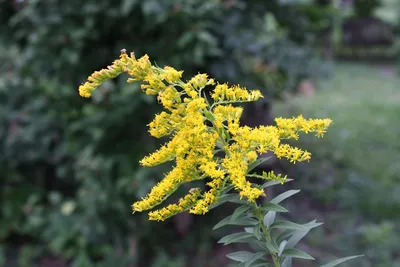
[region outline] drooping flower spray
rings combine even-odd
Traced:
[[[141,82],[141,88],[148,95],[154,95],[165,110],[155,116],[153,121],[148,124],[150,134],[157,138],[169,136],[169,141],[156,151],[145,157],[140,162],[142,166],[150,167],[171,161],[174,166],[159,183],[155,185],[147,195],[132,205],[133,212],[149,211],[149,220],[162,221],[181,212],[188,211],[193,214],[204,214],[217,204],[229,199],[234,202],[243,204],[234,214],[218,225],[233,224],[253,227],[250,232],[256,243],[263,239],[265,243],[262,247],[265,251],[252,262],[256,263],[262,260],[269,261],[263,256],[268,253],[272,260],[273,266],[284,266],[286,260],[301,255],[306,258],[302,253],[294,255],[293,248],[278,245],[271,235],[272,228],[285,229],[285,224],[273,224],[276,212],[288,211],[274,202],[264,207],[255,200],[266,195],[264,189],[268,186],[286,182],[286,176],[277,175],[273,172],[253,173],[254,168],[264,160],[260,155],[269,151],[273,152],[279,159],[286,159],[293,163],[311,160],[311,156],[309,152],[282,142],[288,139],[298,139],[300,131],[306,134],[313,133],[319,137],[323,136],[332,121],[328,119],[306,119],[301,116],[287,119],[283,118],[275,118],[276,125],[255,127],[241,126],[240,120],[243,109],[238,103],[257,101],[263,96],[259,90],[248,90],[237,85],[220,84],[206,74],[198,74],[186,82],[182,80],[183,71],[178,71],[169,66],[161,68],[152,64],[147,55],[137,59],[133,53],[129,55],[122,49],[120,58],[107,68],[93,73],[84,84],[79,87],[79,94],[83,97],[90,97],[93,91],[106,81],[124,73],[129,75],[128,82]],[[204,193],[198,188],[193,188],[175,204],[170,204],[158,209],[153,209],[161,204],[183,184],[204,179],[207,189]],[[259,185],[249,181],[249,176],[265,180],[265,184]],[[287,195],[275,198],[280,201],[295,193],[291,192]],[[310,229],[318,225],[314,222],[308,225]],[[242,217],[241,223],[234,221]],[[301,230],[307,229],[305,225]],[[236,193],[227,194],[231,191]]]

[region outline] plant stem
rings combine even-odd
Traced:
[[[253,210],[254,214],[259,222],[262,229],[263,234],[267,243],[271,241],[270,233],[269,235],[269,230],[264,224],[263,216],[262,211],[258,205],[257,204],[253,204]],[[272,252],[270,252],[275,267],[281,267],[281,266],[278,255],[276,253]]]

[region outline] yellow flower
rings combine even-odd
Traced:
[[[90,97],[91,93],[104,82],[125,72],[129,75],[128,82],[142,81],[141,87],[146,94],[155,95],[165,110],[155,116],[153,121],[148,124],[150,134],[157,138],[169,136],[170,140],[157,150],[139,161],[142,166],[151,167],[173,160],[176,164],[170,172],[143,198],[132,205],[133,212],[140,212],[152,209],[161,204],[184,183],[207,179],[208,191],[201,194],[199,189],[193,189],[176,203],[168,205],[160,209],[149,212],[149,219],[161,221],[186,210],[194,214],[204,214],[209,211],[211,205],[217,202],[225,188],[231,184],[241,197],[252,203],[265,194],[264,190],[249,181],[247,177],[254,177],[266,180],[274,180],[283,183],[286,178],[271,172],[259,175],[250,173],[249,166],[256,161],[260,154],[271,151],[279,158],[284,158],[293,163],[310,160],[311,154],[304,150],[281,142],[286,139],[299,139],[299,132],[313,133],[320,138],[332,122],[328,119],[306,119],[301,116],[294,118],[275,118],[276,126],[262,126],[256,127],[240,126],[240,119],[243,111],[242,107],[233,106],[234,103],[255,101],[263,97],[259,90],[250,91],[237,85],[218,84],[206,74],[198,74],[185,83],[181,79],[183,72],[168,66],[161,68],[152,65],[147,54],[137,60],[132,52],[129,56],[123,49],[119,59],[107,68],[93,73],[84,84],[79,87],[79,94],[84,97]],[[209,104],[202,91],[206,86],[211,86],[211,97],[214,102]]]
[[[173,68],[169,66],[165,66],[164,69],[164,73],[163,71],[160,75],[161,78],[165,80],[169,83],[174,83],[179,81],[182,76],[183,72],[184,71],[178,71]]]
[[[178,204],[171,204],[158,210],[156,210],[149,212],[149,219],[152,220],[162,221],[179,213],[187,210],[194,206],[197,202],[198,198],[200,195],[200,189],[196,188],[190,190],[188,194],[182,198],[180,198]]]
[[[215,88],[211,97],[217,102],[229,101],[242,102],[246,102],[255,101],[263,97],[260,91],[258,90],[254,90],[249,92],[246,88],[241,88],[240,86],[236,85],[232,87],[230,87],[226,84],[218,84]]]
[[[138,211],[139,212],[151,209],[156,206],[160,204],[171,194],[178,188],[181,183],[183,179],[183,175],[180,169],[174,168],[169,174],[165,176],[163,180],[153,187],[151,191],[146,197],[139,201],[135,202],[132,206],[134,212]]]

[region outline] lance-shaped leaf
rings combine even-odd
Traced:
[[[243,232],[239,232],[241,233],[236,233],[228,235],[222,238],[218,241],[218,243],[222,243],[225,245],[227,245],[233,243],[246,243],[250,242],[250,239],[255,237],[254,236],[252,233]]]
[[[321,225],[324,223],[316,223],[316,219],[312,221],[311,222],[301,225],[307,228],[307,230],[294,230],[288,229],[279,234],[276,238],[278,244],[282,243],[281,242],[287,238],[289,238],[288,243],[286,246],[288,248],[293,248],[311,229]]]
[[[291,248],[290,249],[286,249],[282,252],[282,256],[287,256],[293,258],[297,258],[310,260],[314,260],[314,258],[305,252],[302,251],[297,249]]]
[[[238,218],[237,217],[234,221],[232,218],[232,215],[225,218],[218,223],[213,227],[213,231],[214,230],[226,225],[234,225],[249,226],[253,226],[257,224],[259,222],[253,218],[247,217],[242,214],[243,215]]]
[[[246,212],[246,211],[250,209],[250,206],[246,205],[241,205],[243,206],[239,206],[233,213],[231,219],[232,220],[234,221],[235,220],[240,216]]]
[[[276,216],[276,212],[274,211],[269,211],[264,217],[263,221],[264,225],[268,228],[272,225],[274,221]]]
[[[270,203],[266,203],[262,205],[262,209],[265,211],[269,211],[282,212],[287,212],[289,211],[285,208],[277,204],[269,202]]]
[[[278,221],[274,223],[269,227],[271,228],[288,229],[302,231],[306,231],[307,229],[305,226],[295,223],[288,221]]]
[[[267,240],[266,243],[268,250],[272,253],[279,253],[279,248],[274,239],[269,239],[271,240]]]
[[[297,245],[299,241],[307,235],[310,230],[323,224],[324,223],[316,223],[316,221],[315,220],[305,224],[303,224],[301,225],[307,228],[307,230],[301,231],[295,231],[292,235],[288,240],[287,245],[286,243],[286,248],[293,248]]]
[[[289,197],[301,191],[299,190],[290,190],[288,191],[287,191],[279,195],[270,201],[270,203],[278,204],[279,203]]]
[[[264,162],[270,159],[272,157],[262,157],[264,158],[260,158],[255,161],[250,165],[248,169],[248,173],[258,166],[259,165]]]
[[[248,201],[244,200],[241,200],[239,195],[235,193],[228,193],[230,194],[225,194],[220,197],[217,202],[210,206],[210,210],[215,208],[219,206],[224,203],[229,202],[246,205],[252,206],[251,205]]]
[[[281,267],[292,267],[292,258],[290,257],[286,257],[283,261],[281,265]]]
[[[255,253],[252,257],[245,262],[244,261],[245,267],[248,267],[253,263],[265,255],[265,253],[263,252],[258,252],[260,253]]]
[[[251,258],[251,257],[255,254],[247,251],[239,251],[237,252],[231,253],[226,255],[229,259],[240,262],[245,262]]]
[[[261,184],[261,188],[265,188],[275,185],[281,185],[281,182],[275,181],[269,181],[267,182],[262,185]],[[286,179],[285,183],[286,183],[294,180],[292,179],[288,179],[290,178]]]
[[[357,256],[352,256],[346,257],[339,259],[335,260],[331,262],[321,266],[322,267],[333,267],[345,262],[356,258],[362,257],[365,255],[355,255]]]

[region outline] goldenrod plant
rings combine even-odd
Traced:
[[[106,81],[124,73],[129,74],[128,82],[142,82],[141,88],[148,95],[155,95],[164,109],[148,125],[150,134],[157,138],[170,136],[169,141],[155,152],[143,158],[140,162],[143,166],[150,167],[169,162],[175,163],[173,169],[144,197],[132,205],[133,213],[152,210],[148,213],[150,220],[163,221],[179,213],[187,211],[193,214],[202,215],[224,203],[231,202],[241,204],[232,214],[217,224],[214,229],[229,225],[238,225],[244,227],[243,231],[223,237],[219,242],[225,245],[238,242],[253,244],[256,249],[252,252],[240,251],[226,256],[240,263],[236,266],[264,266],[287,267],[292,266],[292,258],[313,259],[310,255],[295,248],[297,244],[311,229],[320,225],[315,220],[305,224],[299,224],[288,221],[276,220],[276,213],[289,211],[279,204],[285,199],[299,192],[299,190],[290,190],[279,195],[268,202],[256,201],[265,196],[265,188],[290,181],[287,177],[270,172],[256,173],[254,168],[268,158],[259,156],[270,150],[280,159],[286,159],[293,163],[311,160],[311,154],[307,151],[285,144],[283,140],[293,139],[298,140],[300,133],[312,133],[321,138],[332,123],[332,119],[306,119],[301,116],[294,118],[275,118],[275,126],[261,126],[253,128],[239,124],[243,108],[234,104],[256,101],[264,96],[257,90],[248,90],[237,85],[220,84],[206,74],[198,74],[186,82],[182,81],[183,71],[178,71],[168,65],[162,68],[152,64],[146,54],[137,60],[133,52],[129,55],[123,49],[119,59],[106,69],[94,72],[83,85],[79,86],[79,94],[83,97],[90,97],[93,91]],[[161,204],[183,184],[200,180],[205,181],[207,191],[202,192],[200,188],[193,188],[175,204],[170,204],[158,209],[154,209]],[[323,265],[325,267],[335,266],[343,262],[359,256],[351,256]],[[260,179],[263,183],[250,182],[249,177]]]

